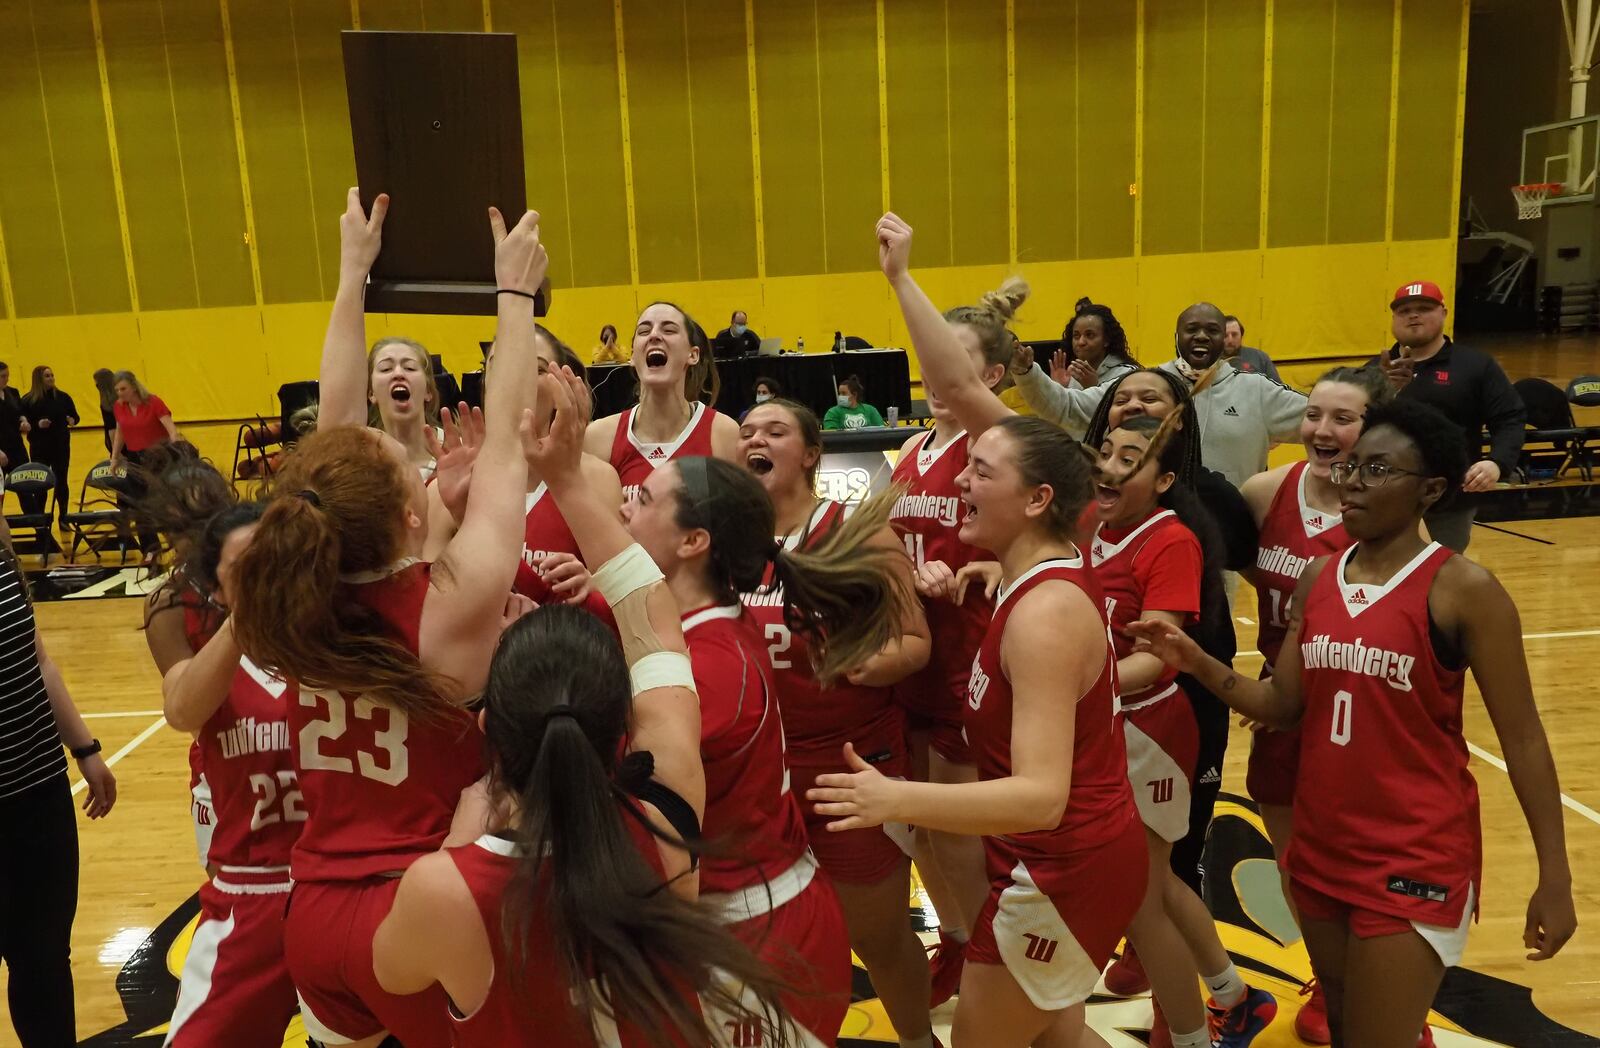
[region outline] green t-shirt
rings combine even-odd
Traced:
[[[862,404],[857,407],[851,408],[836,405],[828,410],[823,421],[823,429],[828,430],[855,429],[873,427],[884,427],[886,424],[877,410],[869,404]]]

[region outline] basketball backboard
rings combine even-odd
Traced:
[[[1558,184],[1559,188],[1551,191],[1543,206],[1578,203],[1595,199],[1597,166],[1600,166],[1600,114],[1526,128],[1522,134],[1521,169],[1520,182],[1526,184],[1545,183]]]

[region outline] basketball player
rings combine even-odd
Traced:
[[[528,452],[598,568],[597,584],[619,618],[625,649],[594,618],[560,606],[541,609],[513,624],[495,653],[480,715],[492,755],[498,826],[472,843],[427,856],[410,867],[374,942],[373,961],[381,985],[398,994],[442,984],[448,995],[454,1042],[460,1048],[513,1045],[705,1044],[726,1025],[752,1033],[748,1044],[785,1043],[777,1018],[776,983],[742,946],[680,895],[693,896],[693,878],[683,841],[695,838],[704,800],[697,701],[676,602],[647,553],[628,539],[613,510],[587,489],[581,462],[587,392],[569,371],[541,382],[557,408],[556,420],[528,433]],[[648,734],[652,752],[618,760],[631,716],[631,743]],[[709,1014],[702,1014],[694,991],[705,996]]]
[[[591,594],[589,571],[580,556],[577,541],[556,508],[536,467],[528,464],[524,544],[513,590],[539,604],[560,600],[583,605],[605,618],[604,603]],[[464,513],[471,480],[472,465],[482,440],[482,415],[463,406],[455,417],[445,411],[442,441],[436,451],[439,460],[435,483],[429,486],[430,510],[429,551],[443,551]],[[540,374],[563,365],[582,377],[583,366],[571,349],[541,324],[534,325],[536,355]],[[587,482],[603,501],[620,510],[622,489],[615,470],[603,459],[586,454],[581,462]],[[496,355],[492,344],[485,359],[484,378],[487,383]],[[535,398],[526,406],[537,414],[551,410]]]
[[[970,668],[993,611],[992,600],[976,587],[960,602],[941,599],[958,574],[971,563],[990,557],[958,539],[960,496],[954,481],[967,465],[969,436],[926,378],[923,389],[935,424],[902,445],[892,481],[906,488],[890,520],[917,569],[918,590],[923,599],[932,642],[929,665],[896,685],[895,694],[911,723],[912,763],[918,780],[938,782],[976,782],[977,772],[962,732],[962,711]],[[952,835],[916,828],[914,857],[921,879],[940,917],[940,940],[932,955],[932,1005],[943,1004],[959,986],[963,951],[989,890],[981,839],[970,835]],[[1015,338],[1005,326],[1008,314],[991,306],[964,306],[948,311],[944,316],[990,390],[1003,383]]]
[[[1145,898],[1128,932],[1150,978],[1160,1012],[1152,1027],[1152,1039],[1180,1048],[1209,1048],[1214,1042],[1230,1048],[1247,1046],[1276,1015],[1276,1002],[1268,992],[1246,987],[1221,943],[1214,922],[1198,894],[1174,874],[1169,861],[1172,844],[1187,835],[1199,734],[1194,712],[1173,671],[1158,659],[1135,651],[1123,629],[1129,622],[1154,619],[1185,627],[1197,623],[1203,607],[1219,605],[1221,541],[1183,473],[1195,464],[1182,445],[1196,438],[1176,417],[1161,423],[1149,415],[1135,415],[1110,432],[1100,448],[1095,507],[1098,521],[1091,548],[1092,564],[1102,587],[1116,655],[1121,728],[1125,737],[1130,778],[1145,830],[1151,865]],[[1199,996],[1197,974],[1215,995],[1208,1009]]]
[[[450,1032],[440,991],[402,998],[385,992],[372,977],[371,936],[394,896],[398,873],[443,842],[462,791],[482,775],[482,737],[460,704],[483,687],[522,545],[524,460],[516,427],[536,374],[530,303],[548,263],[531,210],[508,233],[499,212],[490,210],[499,294],[497,381],[486,390],[484,441],[473,468],[476,488],[454,541],[434,565],[415,559],[425,546],[427,500],[422,481],[397,440],[362,426],[352,404],[328,402],[334,389],[359,398],[361,359],[349,346],[329,344],[323,367],[324,423],[286,461],[254,541],[238,560],[231,624],[240,647],[256,665],[298,688],[288,717],[308,820],[293,851],[285,946],[308,1031],[322,1043],[374,1046],[391,1033],[410,1048],[448,1045]],[[343,225],[345,261],[367,262],[376,251],[374,228],[347,215]]]
[[[363,209],[356,187],[347,193],[347,207],[340,219],[341,241],[340,277],[323,346],[323,365],[319,381],[318,428],[371,424],[400,443],[407,459],[426,480],[433,475],[434,457],[429,438],[441,409],[430,356],[420,343],[404,337],[386,337],[374,343],[369,354],[365,350],[364,295],[370,270],[378,255],[383,224],[389,203],[387,193],[376,196],[369,216]],[[365,359],[365,378],[351,363]],[[329,359],[342,365],[330,370]]]
[[[1269,675],[1282,645],[1291,597],[1301,572],[1317,557],[1340,552],[1350,544],[1339,513],[1340,493],[1332,479],[1332,469],[1347,458],[1361,433],[1362,420],[1369,406],[1391,399],[1390,387],[1377,369],[1340,367],[1323,374],[1311,391],[1300,435],[1307,459],[1275,468],[1247,480],[1241,489],[1259,529],[1259,550],[1255,568],[1246,574],[1258,592],[1258,648],[1264,657],[1263,676]],[[1300,741],[1298,729],[1278,732],[1258,728],[1252,739],[1247,783],[1280,863],[1287,852],[1292,830],[1291,816]],[[1310,1044],[1329,1044],[1326,1000],[1320,984],[1313,980],[1294,1023],[1298,1037]],[[1282,871],[1285,897],[1293,907],[1287,872]]]
[[[1011,416],[990,427],[974,441],[960,482],[967,511],[959,537],[998,556],[1007,580],[972,671],[964,723],[982,781],[956,784],[904,782],[884,776],[847,745],[848,772],[822,775],[808,795],[833,832],[854,832],[895,819],[954,833],[983,835],[993,882],[968,950],[952,1032],[953,1043],[1001,1046],[1105,1044],[1084,1023],[1084,1005],[1144,893],[1148,859],[1127,776],[1126,755],[1114,721],[1115,668],[1097,582],[1071,537],[1091,491],[1088,463],[1077,447],[1049,422]],[[904,225],[888,215],[880,226],[893,275],[903,276]],[[896,281],[902,300],[920,295]]]
[[[213,877],[200,889],[201,913],[180,978],[178,998],[164,1044],[178,1048],[224,1044],[278,1048],[298,1003],[284,954],[284,901],[290,891],[290,854],[307,819],[290,750],[288,704],[294,698],[283,681],[265,674],[243,657],[226,622],[199,653],[172,666],[163,680],[164,714],[172,728],[194,732],[211,789],[216,822],[208,858]],[[248,503],[222,510],[205,524],[201,549],[217,548],[215,607],[225,610],[234,600],[234,567],[258,527],[261,505]],[[208,573],[204,566],[189,575]]]
[[[618,414],[592,421],[586,437],[585,451],[612,464],[622,481],[625,501],[631,499],[645,475],[663,463],[680,456],[712,455],[734,462],[739,438],[739,423],[713,409],[719,386],[709,341],[700,325],[677,305],[658,301],[646,307],[638,318],[633,337],[632,365],[639,384],[639,403]]]
[[[807,638],[790,627],[788,606],[808,603],[795,591],[806,579],[784,569],[801,553],[821,554],[861,544],[866,530],[871,543],[904,556],[904,547],[887,525],[888,506],[866,503],[859,512],[873,511],[858,524],[844,504],[816,496],[816,472],[822,451],[820,422],[808,408],[780,397],[754,407],[742,423],[739,451],[745,467],[764,486],[774,508],[777,538],[787,555],[776,557],[763,586],[742,596],[751,616],[762,631],[783,718],[795,791],[801,796],[817,775],[845,769],[839,749],[847,742],[891,776],[910,775],[903,710],[894,702],[891,687],[928,663],[929,641],[909,559],[900,559],[909,607],[893,620],[898,628],[884,631],[881,646],[834,681],[814,670]],[[929,969],[925,953],[907,918],[911,866],[899,843],[879,828],[842,835],[825,833],[825,821],[803,804],[811,848],[838,891],[854,951],[867,968],[903,1046],[925,1048],[931,1044]],[[860,602],[849,609],[859,616],[871,606]]]
[[[766,538],[777,530],[772,505],[759,483],[743,469],[711,457],[680,458],[652,472],[622,512],[627,528],[661,568],[680,607],[700,698],[702,725],[701,754],[707,781],[705,833],[713,848],[701,864],[702,898],[722,913],[738,935],[797,988],[784,1002],[796,1021],[824,1044],[833,1044],[849,1004],[851,975],[849,937],[833,884],[810,851],[802,806],[791,790],[778,700],[769,683],[768,648],[755,618],[740,607],[739,594],[760,591],[769,569],[784,580],[779,620],[806,624],[805,642],[821,655],[825,667],[864,662],[894,634],[895,608],[912,599],[904,581],[904,560],[875,542],[892,499],[858,509],[823,552],[787,551]]]
[[[145,640],[158,672],[164,677],[175,665],[194,656],[221,626],[225,615],[218,601],[217,567],[225,532],[217,532],[215,522],[227,509],[238,508],[231,516],[239,524],[259,518],[259,507],[241,507],[230,484],[211,464],[195,459],[180,459],[162,469],[152,460],[144,493],[138,500],[138,510],[160,536],[173,565],[164,583],[147,597],[144,612]],[[215,821],[210,784],[203,771],[201,749],[196,739],[188,749],[191,801],[190,808],[199,862],[209,875],[215,874],[208,859]]]
[[[1169,622],[1133,623],[1141,647],[1198,676],[1238,712],[1276,729],[1302,725],[1299,777],[1320,787],[1294,791],[1293,833],[1286,860],[1311,964],[1326,993],[1333,1045],[1349,1048],[1407,1048],[1432,1041],[1424,1021],[1447,966],[1459,963],[1478,898],[1482,862],[1477,796],[1461,727],[1466,669],[1477,679],[1533,836],[1540,878],[1528,906],[1524,940],[1534,961],[1554,956],[1576,927],[1557,778],[1529,681],[1516,608],[1499,582],[1483,568],[1419,536],[1421,516],[1462,483],[1467,463],[1460,431],[1435,410],[1408,400],[1368,408],[1361,438],[1331,473],[1340,488],[1343,525],[1355,544],[1336,556],[1317,559],[1300,575],[1274,672],[1263,681],[1248,680],[1210,658]]]

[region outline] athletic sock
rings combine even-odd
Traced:
[[[1170,1031],[1170,1042],[1173,1048],[1211,1048],[1212,1042],[1210,1034],[1207,1028],[1203,1027],[1191,1033],[1185,1034]]]
[[[900,1048],[934,1048],[934,1035],[930,1028],[929,1032],[919,1037],[900,1037],[899,1042]]]
[[[1244,998],[1248,988],[1240,976],[1234,964],[1230,962],[1223,971],[1215,975],[1204,975],[1203,979],[1210,991],[1212,998],[1219,1007],[1231,1008]]]

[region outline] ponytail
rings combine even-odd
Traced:
[[[494,788],[517,798],[514,832],[520,849],[517,869],[503,900],[501,932],[515,988],[526,988],[538,923],[548,928],[536,950],[551,953],[573,996],[575,1013],[590,1022],[596,1014],[639,1029],[657,1045],[710,1046],[719,1015],[758,1023],[784,1041],[779,999],[783,986],[708,911],[671,893],[642,854],[624,819],[644,816],[616,785],[617,761],[629,705],[629,674],[616,638],[584,611],[553,604],[520,619],[506,632],[494,657],[485,694],[485,734],[493,759]],[[694,990],[708,1005],[704,1016],[685,991]]]
[[[815,676],[825,687],[847,671],[860,666],[902,634],[918,603],[903,550],[873,541],[885,526],[905,487],[897,485],[864,501],[812,551],[774,549],[774,581],[783,587],[786,625],[809,638]]]
[[[261,516],[258,532],[236,566],[237,593],[232,612],[235,636],[244,652],[262,669],[312,690],[334,690],[363,696],[419,718],[439,718],[451,708],[442,678],[425,670],[416,655],[395,639],[380,615],[343,593],[340,575],[381,570],[394,562],[401,552],[400,521],[408,497],[399,462],[386,454],[375,432],[347,425],[308,436],[287,460]]]

